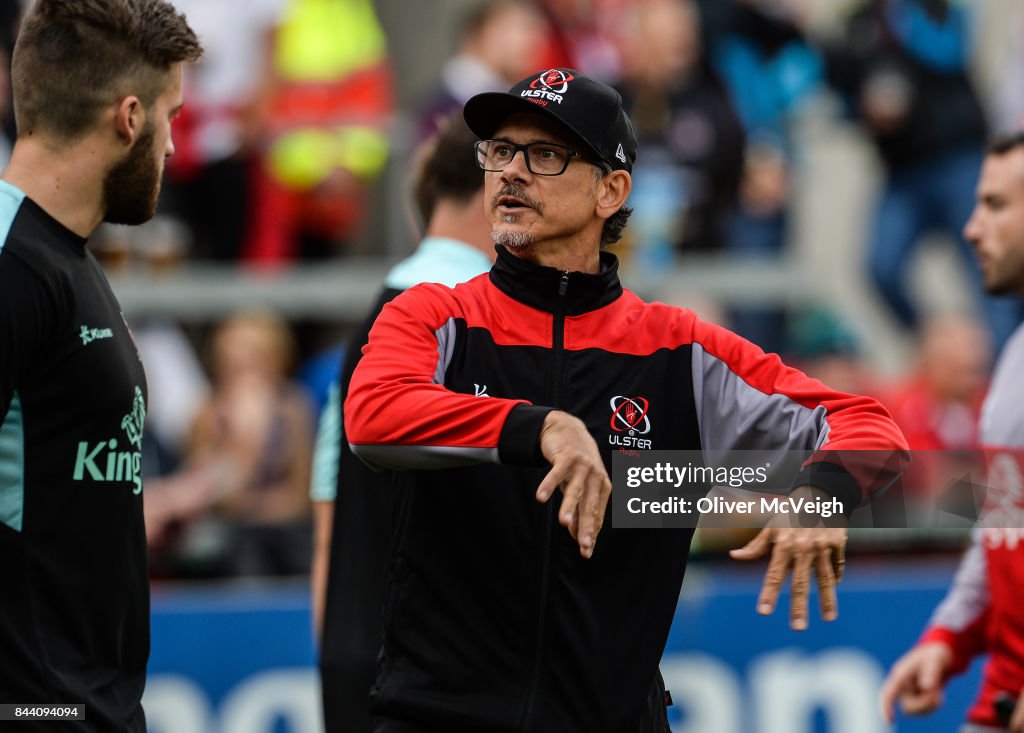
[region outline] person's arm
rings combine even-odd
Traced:
[[[322,638],[323,620],[325,611],[327,586],[330,564],[330,551],[333,527],[334,501],[313,500],[313,554],[311,566],[311,607],[314,638],[319,647]]]
[[[989,619],[990,596],[984,548],[980,544],[980,531],[972,534],[972,544],[964,555],[947,596],[936,609],[918,643],[893,665],[879,693],[879,703],[883,717],[889,722],[893,722],[895,703],[899,701],[901,710],[908,715],[923,715],[933,712],[942,704],[944,687],[948,679],[964,671],[972,658],[985,650],[985,637]]]
[[[794,492],[810,498],[822,494],[839,499],[848,511],[863,502],[872,492],[882,489],[898,475],[907,446],[902,435],[883,407],[871,398],[837,392],[785,364],[775,354],[765,354],[761,349],[723,328],[694,321],[692,377],[702,445],[706,451],[754,450],[783,452],[805,450],[815,452],[793,482]],[[807,600],[812,576],[817,580],[824,619],[833,620],[837,615],[834,587],[844,571],[846,533],[844,528],[792,528],[778,521],[768,525],[744,547],[731,552],[734,559],[753,560],[771,551],[771,559],[757,604],[759,614],[772,614],[779,592],[787,576],[792,572],[791,627],[800,631],[807,627]]]
[[[1023,689],[1017,699],[1013,714],[1012,714],[1009,726],[1009,733],[1024,733],[1024,691]]]
[[[407,290],[386,305],[374,324],[360,362],[354,371],[343,408],[345,434],[354,453],[371,467],[396,469],[443,468],[479,463],[501,463],[517,465],[543,465],[538,443],[541,427],[550,408],[534,406],[524,400],[483,397],[449,391],[442,383],[455,346],[457,309],[446,287],[427,283]]]
[[[427,283],[408,290],[386,305],[372,328],[361,362],[354,371],[343,410],[345,432],[353,452],[371,466],[402,469],[432,469],[487,462],[513,465],[544,466],[545,459],[552,467],[536,491],[537,501],[546,502],[559,486],[564,490],[558,519],[579,543],[582,555],[591,557],[612,487],[596,444],[581,421],[569,414],[519,400],[456,393],[443,387],[444,375],[455,348],[457,305],[446,287]]]
[[[341,447],[341,420],[340,385],[337,379],[329,386],[328,399],[320,415],[312,464],[312,476],[310,486],[310,497],[313,503],[313,554],[311,566],[311,593],[312,619],[315,637],[318,643],[321,637],[330,559],[330,552],[333,524],[334,502],[336,497]]]

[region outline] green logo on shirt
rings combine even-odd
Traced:
[[[92,328],[82,325],[80,331],[80,337],[84,346],[89,344],[93,341],[102,339],[113,338],[113,331],[109,328],[102,329]]]
[[[84,440],[78,443],[73,479],[77,481],[83,480],[87,475],[92,480],[98,482],[112,482],[129,481],[134,485],[133,493],[137,495],[142,492],[141,465],[141,443],[146,411],[142,390],[136,385],[132,410],[121,420],[121,426],[127,435],[129,446],[135,449],[118,451],[118,438],[112,438],[92,444]]]

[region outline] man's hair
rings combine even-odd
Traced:
[[[1018,148],[1024,148],[1024,130],[1018,130],[1018,131],[996,137],[990,143],[988,147],[988,153],[995,155],[1004,155]]]
[[[600,246],[604,247],[619,242],[623,232],[633,211],[632,207],[623,205],[618,211],[606,220],[603,226]],[[598,180],[613,171],[611,167],[601,162],[594,163],[596,170],[595,175]]]
[[[135,94],[148,109],[169,86],[169,71],[175,63],[197,60],[202,54],[201,44],[181,13],[165,0],[36,0],[24,19],[13,53],[11,73],[16,123],[20,135],[44,132],[60,139],[73,140],[95,125],[103,109],[129,95]]]
[[[469,129],[458,111],[442,123],[438,132],[421,147],[413,180],[413,198],[425,227],[429,223],[440,200],[451,200],[465,204],[483,187],[483,171],[476,162],[474,147],[477,138]]]

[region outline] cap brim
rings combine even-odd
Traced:
[[[569,131],[598,160],[606,162],[600,152],[585,139],[581,133],[547,108],[524,98],[503,92],[485,92],[470,98],[464,106],[463,116],[470,130],[481,139],[491,139],[495,133],[510,116],[517,114],[535,114],[550,120],[559,127]]]

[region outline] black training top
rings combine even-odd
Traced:
[[[0,650],[0,701],[7,703],[75,703],[85,706],[86,723],[62,723],[62,729],[92,731],[145,731],[141,701],[149,649],[149,598],[140,473],[141,440],[146,408],[146,382],[142,364],[118,304],[101,269],[81,238],[61,225],[15,187],[0,180]],[[39,730],[52,730],[53,723],[39,723]],[[33,730],[32,724],[22,723],[18,730]]]

